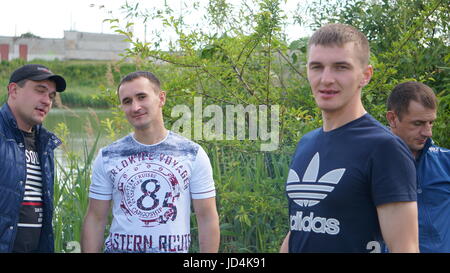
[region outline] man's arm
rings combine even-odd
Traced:
[[[280,253],[288,253],[289,251],[288,246],[289,248],[289,243],[290,231],[289,231],[286,236],[282,243],[280,250]]]
[[[377,207],[378,217],[381,229],[382,235],[388,247],[389,251],[394,253],[419,252],[418,239],[418,221],[417,202],[395,202],[381,205]]]
[[[82,252],[93,253],[99,252],[101,251],[104,238],[104,233],[107,222],[111,204],[111,200],[97,200],[90,197],[88,209],[87,213],[85,217],[82,231],[81,244]]]
[[[214,253],[218,252],[220,240],[220,234],[219,219],[216,207],[216,201],[215,196],[211,198],[203,199],[193,199],[193,203],[194,209],[196,215],[198,227],[198,234],[199,240],[200,252],[205,253]]]

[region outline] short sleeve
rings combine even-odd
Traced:
[[[112,198],[113,186],[112,182],[108,178],[106,171],[105,173],[102,157],[102,150],[100,150],[93,164],[92,172],[91,183],[89,191],[89,197],[94,199],[101,200],[111,200]]]
[[[395,138],[389,138],[380,145],[375,148],[370,159],[370,170],[372,185],[372,195],[376,206],[388,203],[397,202],[417,201],[416,185],[416,171],[413,158],[411,153],[407,146],[399,139]]]
[[[200,145],[196,158],[193,164],[193,169],[191,177],[190,186],[191,195],[192,199],[204,199],[212,197],[216,195],[212,169],[210,161],[208,156],[204,150]]]

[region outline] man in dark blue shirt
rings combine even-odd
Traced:
[[[0,252],[17,252],[21,253],[38,252],[54,252],[54,240],[52,223],[53,211],[54,161],[54,150],[62,143],[57,137],[42,126],[44,120],[51,109],[56,93],[64,91],[66,87],[66,83],[63,77],[53,74],[47,67],[37,64],[27,64],[12,72],[7,88],[8,92],[8,100],[0,109],[0,230]]]
[[[450,253],[450,150],[434,145],[432,138],[432,127],[437,114],[437,101],[433,90],[428,86],[419,82],[410,81],[397,85],[389,96],[387,104],[388,110],[386,114],[392,132],[401,138],[408,146],[415,158],[417,173],[418,213],[419,217],[419,242],[420,252],[441,252]]]
[[[323,27],[314,33],[309,42],[307,67],[308,79],[316,102],[322,113],[323,127],[306,134],[299,142],[291,164],[286,186],[289,208],[290,229],[281,247],[281,252],[381,252],[387,246],[391,252],[418,252],[418,235],[416,189],[416,177],[413,159],[406,145],[365,111],[361,101],[361,90],[370,81],[373,71],[369,63],[369,47],[367,39],[361,32],[350,26],[341,24],[331,24]]]

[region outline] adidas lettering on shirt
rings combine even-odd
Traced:
[[[305,135],[299,142],[292,161],[286,184],[286,192],[289,203],[289,219],[291,234],[289,240],[289,252],[379,252],[385,250],[377,215],[376,206],[392,202],[407,201],[416,201],[416,182],[413,158],[405,144],[371,116],[367,114],[333,131],[325,132],[320,128]]]
[[[211,165],[207,155],[201,146],[179,135],[169,131],[168,136],[162,142],[152,145],[145,145],[137,142],[131,134],[100,150],[94,164],[89,196],[94,199],[103,200],[113,200],[113,218],[108,237],[105,242],[105,252],[188,252],[191,240],[190,229],[191,199],[203,199],[215,196],[215,191]]]

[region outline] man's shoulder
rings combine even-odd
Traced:
[[[339,137],[344,137],[353,144],[355,149],[365,149],[370,155],[385,154],[383,153],[389,154],[392,152],[400,152],[408,157],[410,153],[409,149],[405,143],[386,126],[369,114],[367,114],[354,122],[353,126],[349,126],[345,133]]]
[[[12,114],[8,107],[6,103],[0,108],[0,135],[1,135],[5,136],[7,133],[12,131],[12,127],[11,126],[10,121],[12,118]]]
[[[432,141],[431,145],[430,146],[427,151],[427,155],[431,157],[436,158],[440,163],[444,163],[444,162],[448,165],[450,165],[450,150],[446,148],[435,145],[436,144]]]
[[[101,148],[100,149],[100,153],[104,154],[105,152],[107,153],[111,153],[111,152],[115,153],[119,152],[123,150],[129,150],[133,143],[132,139],[131,134],[129,134]]]
[[[196,146],[200,146],[201,145],[197,143],[192,140],[191,140],[184,136],[175,132],[169,130],[169,134],[167,139],[168,141],[180,144]]]
[[[179,134],[172,131],[169,131],[168,137],[164,143],[171,150],[185,151],[184,152],[196,154],[197,152],[201,147],[201,145]]]
[[[382,124],[372,117],[371,118],[373,121],[369,124],[371,124],[364,134],[364,138],[362,142],[364,146],[370,153],[373,158],[384,158],[388,157],[395,158],[399,160],[408,159],[413,166],[414,159],[411,152],[409,148],[401,138],[393,133],[390,129]]]
[[[389,128],[384,125],[379,121],[369,114],[366,114],[363,118],[360,124],[361,129],[362,128],[366,130],[365,131],[371,134],[375,135],[379,137],[392,138],[395,136],[391,131]]]
[[[363,141],[368,141],[377,143],[381,144],[386,143],[396,143],[401,142],[399,137],[395,136],[387,127],[382,124],[377,120],[367,113],[366,115],[356,120],[355,120],[341,128],[331,131],[333,136],[340,136],[336,138],[341,138],[344,136],[351,138],[356,138],[358,142]],[[311,131],[302,136],[301,141],[306,141],[311,140],[325,133],[322,128],[318,128]]]
[[[434,143],[434,141],[432,141],[430,146],[428,150],[428,152],[435,154],[440,154],[444,156],[450,156],[450,150],[446,148],[442,147],[439,146]]]
[[[322,127],[320,127],[308,132],[301,137],[300,141],[305,141],[313,139],[319,136],[323,131]]]
[[[449,149],[437,146],[431,139],[429,139],[425,149],[427,149],[425,153],[420,155],[420,157],[418,161],[417,172],[426,177],[426,181],[424,177],[424,182],[441,181],[450,181],[450,151]]]
[[[375,146],[375,147],[379,145],[383,146],[388,145],[388,146],[393,145],[399,145],[406,149],[407,147],[401,139],[397,136],[387,127],[370,115],[367,115],[366,122],[360,127],[365,129],[362,134],[367,140],[370,144]]]

